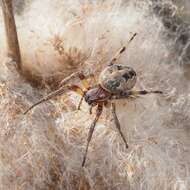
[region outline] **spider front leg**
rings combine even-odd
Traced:
[[[78,76],[81,81],[84,88],[85,89],[84,92],[83,96],[82,96],[78,105],[78,108],[76,109],[80,110],[81,105],[84,99],[85,92],[89,90],[91,88],[89,83],[87,79],[90,78],[94,79],[93,80],[94,85],[97,83],[95,78],[94,74],[90,74],[87,76],[86,76],[82,73],[78,73]]]
[[[82,167],[84,167],[85,164],[88,151],[89,144],[92,138],[93,133],[97,122],[98,121],[101,114],[102,114],[103,106],[102,104],[98,104],[98,106],[96,112],[96,116],[93,122],[90,127],[87,139],[87,143],[86,147],[85,152],[82,163]]]
[[[121,129],[120,123],[116,113],[116,107],[114,103],[112,103],[111,106],[111,110],[113,117],[115,125],[119,132],[125,144],[126,148],[128,148],[127,140],[126,140],[124,135]]]
[[[25,115],[26,114],[32,109],[38,105],[49,100],[50,99],[56,96],[61,95],[64,93],[68,92],[69,91],[73,91],[77,93],[82,96],[84,95],[84,93],[82,89],[76,85],[67,85],[69,86],[64,86],[53,92],[49,94],[34,104],[30,107],[23,113]]]
[[[83,86],[84,86],[85,90],[82,96],[78,105],[77,109],[80,110],[80,108],[84,99],[85,92],[89,90],[90,88],[89,82],[87,81],[87,77],[84,77],[86,76],[81,73],[78,73],[78,76],[81,81]]]
[[[77,110],[80,110],[80,108],[84,99],[84,97],[85,91],[84,93],[80,99],[79,103],[77,107]]]
[[[90,89],[90,85],[87,79],[89,78],[93,78],[93,82],[95,83],[95,78],[93,74],[88,74],[90,75],[86,76],[81,72],[77,72],[70,75],[70,76],[62,80],[59,85],[60,87],[65,85],[68,81],[69,80],[76,78],[79,78],[82,83],[82,84],[85,89],[85,90],[89,90]]]

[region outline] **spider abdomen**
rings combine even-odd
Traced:
[[[99,80],[101,87],[113,94],[118,94],[125,91],[129,90],[133,88],[136,82],[136,72],[130,67],[122,65],[116,64],[106,67],[100,74]]]

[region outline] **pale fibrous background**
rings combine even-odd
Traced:
[[[0,124],[0,190],[73,190],[78,189],[80,179],[83,178],[82,189],[111,190],[188,190],[190,186],[190,91],[189,83],[190,77],[190,25],[189,12],[190,4],[188,0],[174,0],[116,0],[42,0],[14,0],[15,16],[20,44],[24,71],[24,77],[19,75],[15,69],[14,64],[5,56],[6,45],[2,13],[0,12]],[[138,34],[126,51],[117,62],[132,67],[137,71],[138,79],[135,89],[162,90],[165,95],[148,95],[135,100],[123,100],[117,101],[117,113],[121,123],[122,129],[128,141],[130,149],[126,150],[123,142],[113,124],[109,108],[105,109],[100,120],[97,125],[89,150],[86,165],[82,172],[81,166],[82,158],[84,153],[89,126],[95,116],[88,113],[88,105],[84,102],[80,111],[75,110],[80,97],[72,92],[40,105],[26,115],[22,114],[28,107],[51,91],[57,88],[60,80],[78,70],[82,70],[87,73],[94,72],[97,78],[99,73],[106,65],[115,53],[136,31]],[[73,82],[78,83],[77,79]]]

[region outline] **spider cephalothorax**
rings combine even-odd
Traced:
[[[98,102],[103,102],[107,100],[111,95],[110,92],[106,91],[108,90],[103,89],[101,85],[99,83],[98,85],[93,87],[87,91],[85,92],[84,97],[85,101],[91,106],[93,106],[97,105]]]
[[[82,163],[82,167],[85,165],[89,144],[91,140],[96,124],[99,118],[102,113],[104,105],[111,101],[111,108],[114,121],[117,128],[125,144],[126,148],[129,148],[125,137],[121,130],[120,124],[116,114],[115,102],[114,104],[111,100],[120,99],[126,99],[131,97],[153,93],[157,93],[158,94],[163,92],[159,91],[148,91],[144,90],[140,91],[134,91],[131,89],[135,86],[137,76],[135,71],[130,67],[118,64],[115,64],[121,54],[126,50],[126,45],[118,51],[109,64],[100,74],[98,82],[97,83],[93,74],[88,76],[94,79],[95,84],[92,87],[88,82],[87,77],[80,72],[74,73],[62,81],[59,89],[51,93],[33,105],[23,113],[26,114],[30,110],[37,105],[50,99],[58,95],[61,95],[66,92],[71,90],[81,95],[81,99],[79,103],[78,109],[79,109],[83,99],[90,105],[90,110],[95,106],[97,106],[95,118],[90,127],[88,135],[86,148]],[[68,81],[77,76],[82,82],[84,89],[83,89],[76,85],[65,85]],[[130,43],[136,35],[135,33],[129,41]]]

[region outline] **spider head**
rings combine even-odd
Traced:
[[[101,73],[99,79],[100,84],[102,87],[103,88],[113,94],[117,94],[123,92],[124,92],[133,88],[136,82],[136,72],[130,67],[122,65],[116,64],[106,67]]]
[[[85,100],[89,105],[94,106],[96,105],[96,103],[93,97],[94,97],[92,93],[94,93],[90,90],[88,91],[87,91],[84,97]]]
[[[110,93],[102,88],[101,85],[98,85],[90,89],[85,93],[84,98],[87,103],[92,106],[96,106],[98,102],[102,102],[108,99],[110,99],[108,98],[112,95]]]

